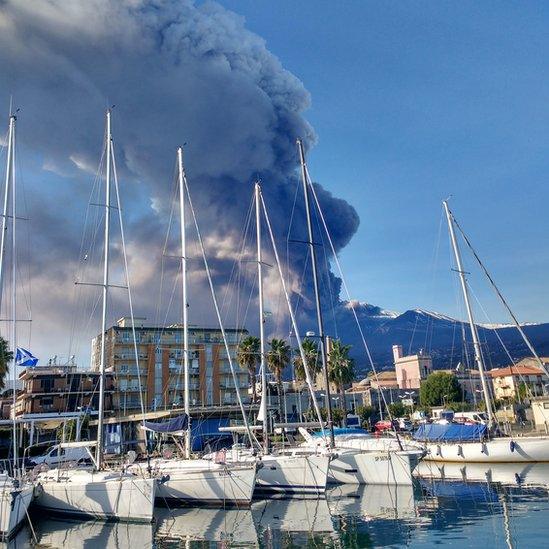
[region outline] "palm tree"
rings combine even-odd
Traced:
[[[345,391],[345,386],[353,381],[354,377],[354,360],[349,357],[350,345],[343,345],[340,340],[333,340],[331,346],[328,356],[328,360],[329,380],[334,384],[339,395],[340,402],[340,406],[343,412],[343,420],[345,426],[346,424],[346,414]]]
[[[13,352],[9,350],[8,343],[4,338],[0,337],[0,390],[3,390],[5,387],[5,378],[8,372],[8,368],[9,362],[13,360]]]
[[[320,372],[322,365],[319,359],[317,342],[311,339],[305,338],[302,342],[302,346],[305,356],[308,368],[313,381],[318,373]],[[299,349],[295,350],[294,364],[296,380],[301,381],[306,381],[305,371]]]
[[[290,347],[284,339],[273,338],[269,343],[270,349],[267,354],[267,362],[270,369],[273,373],[276,380],[278,391],[279,419],[281,422],[283,417],[282,398],[283,393],[282,376],[284,370],[290,361],[291,350]]]
[[[237,351],[237,361],[240,367],[248,371],[249,383],[252,389],[252,402],[255,402],[257,397],[256,390],[256,369],[257,365],[260,361],[260,339],[254,336],[248,336],[239,343]]]

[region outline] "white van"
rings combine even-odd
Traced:
[[[487,416],[484,412],[480,412],[460,412],[454,414],[454,420],[458,422],[463,422],[467,421],[482,424],[487,424],[488,420]]]
[[[54,445],[48,449],[46,453],[40,456],[35,456],[29,459],[32,465],[36,465],[44,463],[48,465],[57,465],[63,462],[75,462],[89,460],[90,456],[86,447],[60,448],[60,445]]]

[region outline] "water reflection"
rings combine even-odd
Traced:
[[[257,533],[251,510],[194,508],[184,509],[180,508],[175,510],[165,509],[155,509],[155,518],[157,523],[156,534],[157,539],[168,542],[183,541],[194,541],[223,542],[230,547],[241,546],[257,546],[258,542]]]
[[[128,523],[113,523],[101,521],[72,521],[49,519],[42,519],[34,517],[33,521],[39,546],[44,547],[71,549],[89,548],[122,549],[132,549],[151,548],[153,540],[153,530],[151,524]]]
[[[434,464],[423,464],[420,469],[421,475],[415,486],[338,486],[331,489],[323,499],[275,499],[255,501],[250,509],[156,509],[154,525],[93,522],[65,522],[33,516],[38,544],[42,547],[126,549],[156,548],[237,547],[293,548],[298,547],[403,547],[422,548],[451,543],[463,547],[544,547],[549,520],[549,465],[494,465],[490,466],[450,464],[438,467]],[[28,529],[23,529],[13,541],[0,547],[17,549],[30,546],[32,539]]]

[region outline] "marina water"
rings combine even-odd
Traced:
[[[300,498],[259,500],[253,502],[251,509],[155,508],[155,523],[150,525],[88,521],[69,522],[33,515],[33,525],[39,547],[89,548],[98,547],[109,549],[235,547],[291,548],[296,547],[408,547],[419,548],[445,545],[457,547],[546,547],[549,530],[549,464],[521,465],[495,465],[484,472],[485,480],[480,479],[478,468],[457,467],[443,470],[435,465],[422,464],[415,486],[334,486],[328,492],[326,498]],[[26,526],[4,547],[14,548],[31,547],[32,531]]]

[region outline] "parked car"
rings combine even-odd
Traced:
[[[60,448],[60,445],[54,445],[47,450],[45,454],[30,458],[29,462],[31,466],[35,466],[44,463],[50,466],[69,461],[74,462],[89,460],[90,458],[88,451],[86,447],[64,448]]]
[[[470,423],[487,424],[488,420],[487,415],[483,412],[459,412],[454,414],[454,421],[461,423]]]
[[[394,430],[394,426],[390,420],[381,420],[376,422],[374,427],[376,433],[381,433],[388,430]]]

